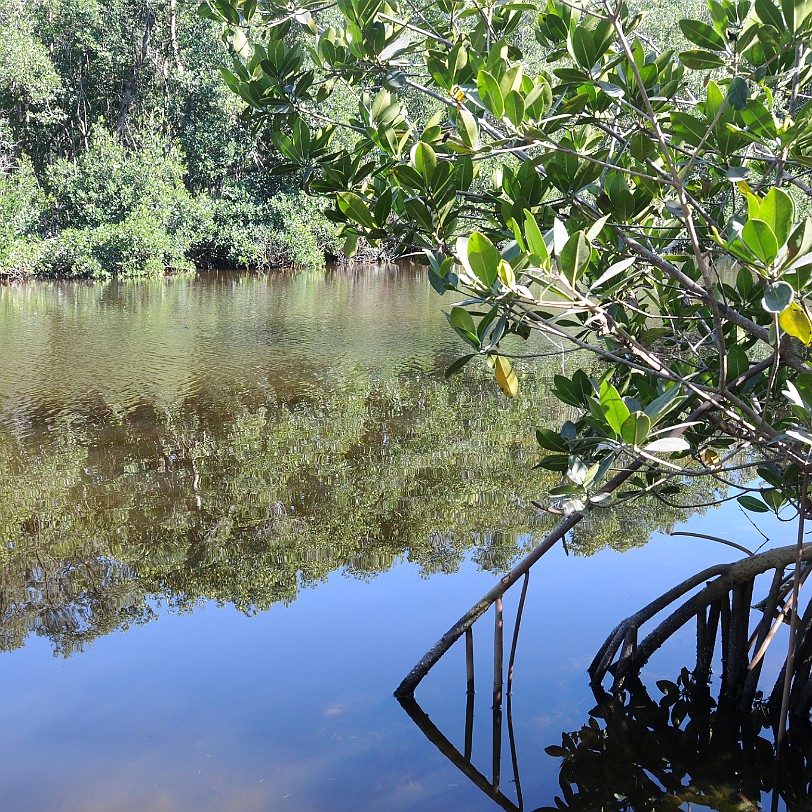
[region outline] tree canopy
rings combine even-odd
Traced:
[[[555,377],[555,395],[575,411],[559,431],[539,430],[538,442],[549,453],[542,465],[562,474],[557,508],[568,514],[645,491],[673,492],[680,477],[704,475],[726,480],[738,469],[756,470],[761,482],[741,486],[741,506],[754,511],[805,511],[805,473],[812,436],[812,378],[806,362],[812,331],[807,305],[812,257],[812,221],[802,216],[808,192],[812,107],[805,92],[812,72],[809,40],[812,6],[803,1],[709,2],[706,20],[683,19],[678,24],[689,48],[663,51],[641,32],[641,17],[621,2],[494,2],[447,0],[423,8],[381,0],[342,0],[338,4],[211,1],[201,11],[222,22],[234,56],[224,79],[247,105],[243,115],[278,148],[287,162],[279,171],[301,172],[305,189],[333,201],[328,216],[340,226],[349,255],[361,239],[374,242],[394,237],[404,250],[424,252],[436,290],[458,295],[446,315],[470,351],[449,372],[480,356],[488,360],[505,394],[515,395],[519,383],[499,343],[509,334],[542,333],[556,343],[591,352],[608,364],[602,374]],[[354,97],[357,107],[350,119],[334,116],[329,105],[339,90]],[[604,483],[617,470],[624,474],[609,490]]]
[[[239,101],[230,92],[217,71],[229,58],[214,26],[186,3],[143,1],[133,3],[80,0],[73,2],[0,0],[0,276],[57,275],[61,276],[158,275],[191,268],[195,264],[263,267],[272,264],[323,263],[325,251],[338,249],[316,201],[307,197],[286,179],[270,175],[268,155],[238,116]]]

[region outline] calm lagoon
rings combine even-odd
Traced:
[[[531,468],[538,459],[532,428],[562,418],[544,390],[561,359],[524,365],[520,398],[504,400],[486,371],[473,369],[446,384],[441,371],[464,351],[444,322],[439,299],[418,269],[364,268],[342,272],[265,275],[216,273],[149,281],[86,283],[40,282],[0,288],[0,645],[0,728],[0,809],[17,810],[494,810],[500,807],[431,744],[391,694],[424,651],[554,523],[530,506],[554,480]],[[510,803],[528,810],[554,805],[561,761],[543,751],[586,723],[594,701],[585,669],[614,624],[683,578],[712,563],[736,559],[735,551],[695,539],[664,536],[657,529],[673,522],[755,548],[764,541],[737,507],[687,518],[644,507],[591,523],[570,541],[570,556],[557,546],[532,571],[516,656],[511,722],[500,725],[499,790]],[[464,651],[460,643],[427,676],[416,693],[420,705],[456,749],[465,750],[466,690]],[[474,628],[478,684],[470,740],[472,764],[493,783],[492,618],[487,614]],[[673,679],[695,654],[696,640],[688,630],[652,659],[646,680]],[[505,624],[511,635],[518,599],[515,589],[505,597]],[[783,544],[781,527],[761,524]]]

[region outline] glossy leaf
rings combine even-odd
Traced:
[[[617,390],[613,385],[604,381],[601,387],[599,402],[604,415],[607,422],[617,436],[621,436],[623,423],[630,417],[630,412]]]
[[[778,254],[778,243],[775,234],[767,222],[759,219],[750,219],[745,224],[742,230],[741,237],[746,246],[766,265],[770,265]]]
[[[775,236],[778,246],[783,246],[787,241],[794,223],[795,213],[795,205],[791,197],[783,190],[773,186],[759,205],[759,219],[767,223]]]
[[[738,503],[745,509],[752,512],[761,513],[765,513],[770,512],[770,508],[760,500],[753,496],[745,494],[737,498]]]
[[[411,160],[414,167],[426,181],[430,181],[437,166],[437,158],[435,153],[431,146],[423,141],[418,141],[411,150]]]
[[[467,253],[469,264],[476,277],[488,288],[492,287],[497,278],[499,262],[501,258],[499,252],[486,236],[478,232],[473,232],[468,240]]]
[[[541,448],[559,453],[569,453],[569,447],[562,437],[557,433],[548,429],[538,428],[536,431],[536,437],[538,444]]]
[[[504,99],[498,83],[492,74],[485,70],[480,70],[477,79],[477,85],[481,99],[486,106],[497,119],[501,119],[504,114]]]
[[[560,260],[562,272],[573,285],[580,278],[590,259],[591,253],[591,247],[583,231],[578,231],[570,237],[561,252]]]
[[[723,51],[727,48],[725,42],[719,33],[711,26],[701,21],[688,19],[683,19],[679,21],[679,26],[686,39],[704,49],[712,51]]]
[[[499,355],[494,357],[494,369],[497,382],[499,386],[505,395],[511,398],[515,397],[518,393],[519,386],[518,379],[509,362],[504,356]]]
[[[803,343],[808,346],[812,343],[812,323],[804,308],[794,301],[779,314],[779,323],[782,329],[788,334],[798,339]]]
[[[506,95],[504,102],[505,110],[505,114],[512,124],[517,127],[521,125],[524,117],[525,109],[524,102],[521,95],[517,91],[513,90]]]
[[[355,193],[347,191],[337,193],[337,203],[340,210],[351,219],[358,223],[366,228],[372,229],[374,225],[373,219],[367,206],[361,198]]]
[[[622,423],[620,433],[624,441],[632,445],[641,445],[644,440],[648,437],[651,429],[651,422],[648,416],[642,411],[637,411],[629,415],[630,416]]]
[[[780,314],[790,306],[794,298],[794,291],[791,285],[783,281],[777,281],[769,285],[765,291],[762,301],[763,308],[769,313]]]

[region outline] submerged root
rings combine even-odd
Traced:
[[[749,709],[755,699],[764,653],[779,627],[795,610],[791,593],[793,578],[785,578],[786,568],[799,561],[801,581],[812,571],[812,544],[799,549],[792,545],[706,569],[679,584],[618,625],[608,637],[588,669],[592,686],[601,686],[608,673],[613,676],[613,690],[618,691],[630,677],[636,677],[649,659],[675,632],[694,619],[697,632],[697,657],[693,677],[700,683],[708,683],[718,635],[721,639],[722,683],[720,695],[735,702],[741,710]],[[811,601],[796,629],[795,650],[797,654],[792,665],[791,714],[808,714],[812,703],[812,605]],[[774,574],[768,596],[755,607],[764,613],[751,632],[751,602],[756,579],[772,570]],[[769,710],[776,715],[781,704],[782,688],[787,666],[786,662],[770,696]],[[639,633],[642,627],[668,609],[668,613],[645,637]]]

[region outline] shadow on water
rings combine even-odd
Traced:
[[[543,798],[524,798],[514,728],[512,683],[522,616],[530,575],[523,576],[507,658],[502,596],[491,602],[492,618],[481,618],[464,630],[465,662],[466,705],[464,731],[441,731],[411,694],[397,697],[402,707],[427,739],[475,786],[507,812],[603,811],[640,812],[647,810],[710,809],[726,812],[767,809],[806,812],[812,809],[812,600],[808,603],[795,632],[795,656],[791,663],[789,723],[783,743],[776,745],[786,668],[786,641],[796,550],[793,545],[710,568],[683,582],[622,622],[603,644],[589,670],[595,705],[581,729],[563,733],[561,745],[545,747],[546,754],[560,759],[557,791],[545,790]],[[486,722],[491,759],[473,759],[476,675],[473,646],[474,629],[483,624],[479,634],[490,640],[490,627],[493,623],[492,661],[484,678],[493,704]],[[690,620],[696,623],[696,660],[692,668],[683,667],[674,680],[660,679],[650,686],[645,664]],[[774,684],[759,685],[763,666],[768,659]],[[802,583],[812,571],[812,566],[806,559],[798,567]],[[766,593],[761,601],[753,603],[757,590]],[[638,631],[648,629],[637,645]],[[462,751],[451,740],[464,741]]]

